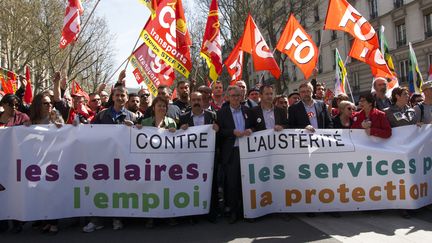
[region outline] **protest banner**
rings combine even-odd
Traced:
[[[144,217],[171,217],[204,214],[209,212],[215,141],[215,133],[211,126],[198,126],[172,133],[152,127],[145,127],[141,129],[127,127],[123,125],[73,126],[66,125],[59,129],[52,125],[43,126],[0,128],[0,152],[2,159],[0,165],[0,184],[6,189],[0,192],[0,219],[14,219],[26,221],[86,216]]]
[[[431,184],[432,176],[432,134],[431,125],[426,125],[419,128],[413,125],[403,127],[393,128],[392,137],[388,140],[371,136],[367,136],[364,130],[319,130],[315,133],[306,133],[302,130],[295,130],[289,129],[278,132],[268,130],[255,133],[248,137],[240,139],[240,150],[244,213],[246,218],[253,218],[276,212],[314,212],[392,209],[417,209],[432,202]]]

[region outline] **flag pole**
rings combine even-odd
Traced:
[[[87,25],[93,14],[100,1],[101,0],[98,0],[89,15],[89,16],[83,26],[81,30],[77,35],[75,42],[76,42],[81,35],[84,31],[87,26]],[[69,53],[63,61],[60,67],[60,71],[63,68],[69,55],[71,55],[73,48],[73,46],[72,46],[69,51]]]
[[[129,60],[130,56],[126,58],[118,67],[109,77],[107,80],[109,81],[112,77],[113,78],[114,75],[118,72],[125,62]]]

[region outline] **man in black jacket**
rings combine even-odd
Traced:
[[[242,198],[241,175],[240,167],[239,138],[244,136],[248,136],[252,133],[250,116],[248,108],[240,104],[241,100],[242,100],[240,88],[236,86],[230,86],[227,90],[229,101],[229,105],[224,106],[217,112],[218,124],[220,128],[221,144],[221,154],[222,164],[224,169],[225,185],[224,193],[226,201],[226,206],[230,207],[230,216],[229,223],[235,223],[242,212]]]
[[[288,112],[288,122],[290,128],[297,128],[306,129],[313,132],[317,129],[331,128],[333,127],[332,123],[326,104],[322,101],[312,99],[313,87],[311,83],[302,83],[299,88],[300,96],[301,100],[295,104],[289,107]]]
[[[273,129],[276,131],[280,131],[288,127],[288,119],[286,110],[277,107],[273,105],[273,87],[269,85],[264,85],[260,87],[259,92],[261,103],[257,106],[252,108],[251,113],[253,115],[252,124],[253,122],[254,131],[259,131],[269,129]]]

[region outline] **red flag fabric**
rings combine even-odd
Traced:
[[[136,79],[139,84],[144,81],[149,90],[153,96],[157,96],[157,88],[160,85],[164,85],[171,86],[175,79],[175,73],[173,68],[164,62],[146,45],[142,44],[136,51],[134,51],[130,59],[131,63],[134,68],[133,72]]]
[[[370,23],[351,5],[345,0],[330,0],[329,3],[325,22],[324,29],[339,30],[344,31],[351,34],[355,38],[360,40],[369,42],[369,43],[378,48],[379,48],[379,44],[377,35],[374,29]]]
[[[296,19],[292,13],[279,40],[276,49],[283,53],[287,55],[294,64],[304,73],[305,79],[309,78],[317,64],[319,53],[319,51],[312,39],[307,33]]]
[[[157,17],[150,20],[143,30],[142,38],[147,46],[167,64],[172,67],[187,78],[189,75],[192,68],[190,49],[191,43],[189,32],[186,25],[186,20],[181,0],[162,0],[157,9]]]
[[[29,66],[26,66],[25,69],[26,72],[25,73],[27,83],[26,84],[25,91],[23,99],[24,103],[29,104],[31,104],[32,103],[33,95],[31,81],[30,69]]]
[[[238,42],[234,48],[231,53],[225,61],[224,63],[230,76],[231,76],[231,83],[242,79],[243,56],[244,55],[243,50],[241,50],[242,41],[242,37]]]
[[[7,80],[8,84],[12,90],[14,94],[16,92],[17,88],[17,75],[14,73],[10,71],[7,71]]]
[[[354,39],[352,47],[349,56],[350,56],[360,61],[367,63],[371,67],[373,71],[376,69],[380,70],[381,77],[386,77],[390,78],[394,76],[390,70],[379,48],[377,48],[369,43],[358,39]]]
[[[214,81],[216,81],[222,71],[222,52],[220,34],[220,27],[218,7],[218,0],[212,0],[210,7],[208,18],[204,35],[200,54],[206,61],[210,71],[209,74],[210,78]]]
[[[84,10],[83,8],[80,0],[69,0],[68,5],[65,12],[65,16],[63,26],[62,34],[60,42],[60,48],[62,49],[66,48],[67,45],[74,42],[76,39],[81,28],[80,16],[82,15]]]
[[[74,79],[72,82],[71,96],[75,96],[76,95],[85,97],[86,100],[89,100],[89,96],[88,95],[80,86]]]
[[[428,75],[428,81],[431,80],[432,80],[432,63],[431,63],[429,68]]]
[[[251,15],[249,14],[247,19],[242,42],[242,50],[251,54],[252,54],[252,57],[254,65],[254,69],[257,71],[263,71],[267,70],[277,79],[281,76],[281,71],[273,56],[273,54],[270,50],[263,37],[256,25]]]

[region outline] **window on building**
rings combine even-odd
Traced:
[[[377,0],[369,0],[368,3],[369,5],[370,19],[376,19],[374,18],[378,17],[377,2]]]
[[[424,16],[425,33],[425,37],[428,38],[428,37],[432,37],[432,10],[431,12],[425,15]]]
[[[404,5],[404,1],[402,0],[394,0],[394,8],[399,8],[403,6]]]
[[[315,22],[318,22],[320,18],[319,15],[319,7],[317,4],[314,8],[314,18]]]
[[[432,54],[430,54],[428,55],[429,67],[432,65]]]
[[[321,41],[321,30],[317,30],[316,32],[315,30],[315,41],[317,46],[319,46]]]
[[[297,76],[296,67],[294,64],[292,67],[292,79],[293,81],[297,81]]]
[[[333,70],[337,69],[336,68],[336,50],[335,48],[332,52],[332,65],[333,63],[332,67],[333,65]]]
[[[396,32],[396,37],[397,45],[398,47],[405,46],[406,44],[406,27],[404,22],[402,23],[400,23],[396,24],[395,28]]]
[[[337,32],[333,30],[332,32],[331,39],[332,41],[337,39]]]
[[[358,94],[360,91],[360,84],[358,72],[354,72],[351,74],[351,78],[353,85],[353,89],[354,93]]]
[[[322,73],[323,71],[323,66],[322,57],[321,57],[319,58],[318,59],[318,73]]]
[[[399,82],[400,84],[409,82],[408,81],[409,67],[409,61],[407,60],[403,60],[399,62]]]

